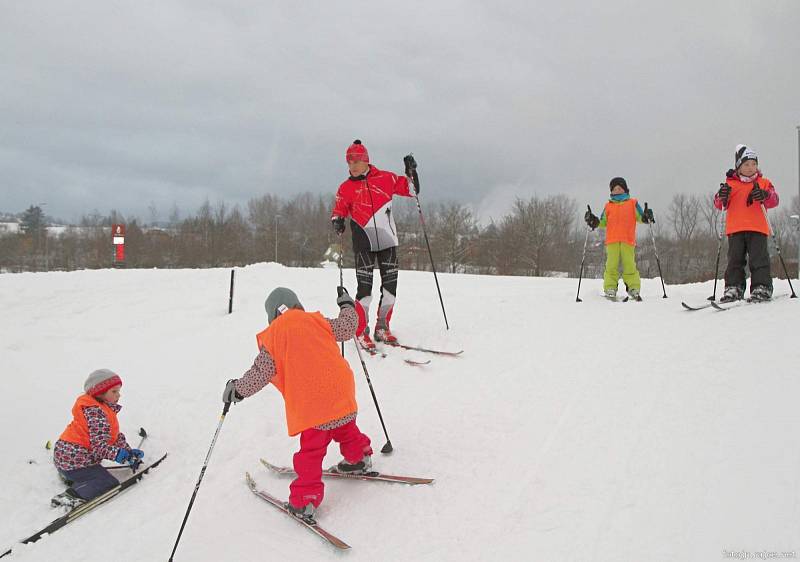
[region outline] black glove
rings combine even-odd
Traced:
[[[409,177],[413,177],[413,172],[417,169],[417,165],[413,155],[410,154],[404,157],[405,175]]]
[[[645,223],[655,223],[654,216],[652,209],[647,207],[649,206],[645,202],[645,208],[642,215],[642,221]]]
[[[345,230],[345,219],[342,217],[334,217],[332,220],[332,225],[334,230],[336,234],[341,236]]]
[[[719,198],[723,205],[723,207],[727,207],[728,201],[731,191],[731,187],[726,183],[721,183],[720,188],[717,193],[718,198]]]
[[[769,193],[765,190],[761,189],[757,182],[754,187],[749,194],[747,200],[747,206],[751,205],[754,201],[759,203],[764,201],[768,197]]]
[[[420,184],[417,172],[416,173],[417,164],[412,154],[410,154],[404,157],[405,174],[412,182],[414,186],[417,195],[420,191]]]
[[[347,291],[343,286],[337,286],[337,293],[338,297],[336,302],[339,307],[342,308],[349,306],[354,308],[355,304],[354,301]]]
[[[728,178],[732,178],[735,177],[736,173],[734,169],[729,169],[726,173],[726,177]]]
[[[595,215],[589,210],[585,214],[584,219],[587,225],[593,230],[598,227],[600,222],[599,218]]]
[[[227,382],[222,397],[223,403],[234,403],[242,401],[244,398],[236,391],[235,386],[236,379],[232,379]]]

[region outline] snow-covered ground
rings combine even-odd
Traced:
[[[667,287],[670,299],[662,299],[658,280],[645,280],[642,303],[610,303],[599,296],[601,280],[584,281],[582,303],[575,303],[576,280],[439,275],[452,330],[445,332],[431,273],[401,272],[393,329],[404,342],[466,351],[457,359],[432,356],[428,367],[408,367],[400,358],[421,356],[389,349],[389,357],[366,359],[395,453],[375,456],[375,467],[391,473],[436,477],[435,485],[418,487],[349,481],[328,481],[319,522],[354,547],[341,554],[248,492],[243,475],[250,470],[262,488],[285,498],[290,480],[265,472],[258,457],[288,465],[298,442],[286,436],[281,397],[272,387],[234,407],[227,416],[175,560],[404,560],[701,561],[726,559],[726,552],[795,551],[800,557],[800,424],[797,328],[799,305],[794,299],[722,312],[684,312],[679,301],[703,302],[712,284]],[[111,367],[124,377],[121,426],[133,441],[139,426],[148,430],[147,455],[169,451],[168,460],[136,486],[107,505],[33,545],[16,545],[11,560],[167,560],[220,416],[223,384],[248,368],[256,353],[254,334],[265,327],[264,298],[277,284],[294,288],[308,309],[336,315],[337,269],[291,269],[264,263],[238,270],[234,314],[227,315],[229,270],[115,270],[0,275],[0,363],[2,370],[0,453],[0,548],[9,547],[59,515],[47,503],[61,488],[44,443],[58,438],[88,372]],[[356,375],[361,425],[379,449],[385,442],[361,367],[350,343],[346,354]],[[776,294],[789,292],[785,281],[776,280]],[[346,282],[354,293],[354,274],[346,271]],[[339,460],[331,445],[326,465]]]

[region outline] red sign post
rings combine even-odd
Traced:
[[[124,248],[125,228],[125,224],[112,224],[112,242],[115,248],[114,261],[114,265],[124,265]]]

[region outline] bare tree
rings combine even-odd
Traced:
[[[675,252],[677,256],[677,267],[681,279],[690,280],[699,280],[700,276],[697,254],[698,245],[697,240],[700,217],[700,210],[702,203],[700,196],[680,193],[673,196],[667,215],[667,219],[672,227],[675,238]]]

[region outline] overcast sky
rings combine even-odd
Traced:
[[[165,219],[174,203],[187,215],[206,199],[242,205],[259,194],[333,193],[346,176],[345,149],[355,137],[364,140],[377,167],[401,172],[403,155],[413,151],[419,164],[423,201],[453,199],[472,205],[483,218],[502,216],[515,197],[561,193],[597,207],[606,199],[611,176],[626,176],[632,193],[660,213],[675,192],[712,193],[732,163],[735,144],[746,143],[759,153],[761,167],[787,201],[798,192],[797,128],[800,118],[800,4],[795,0],[539,2],[403,2],[135,1],[82,0],[78,2],[3,0],[0,4],[0,210],[15,212],[42,202],[48,214],[72,220],[95,208],[104,213],[113,208],[147,220],[153,202]]]

